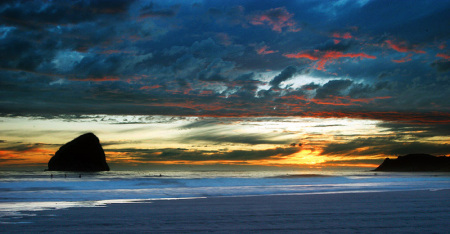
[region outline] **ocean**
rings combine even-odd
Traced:
[[[110,203],[124,203],[142,200],[175,199],[190,199],[225,196],[289,195],[296,194],[352,193],[394,191],[435,190],[450,189],[450,173],[409,173],[375,172],[363,169],[359,170],[327,170],[313,171],[291,170],[217,170],[209,169],[207,170],[121,171],[115,171],[92,173],[84,173],[37,171],[0,171],[0,222],[8,222],[12,217],[26,215],[26,211],[33,211],[74,207],[82,207],[103,206]]]

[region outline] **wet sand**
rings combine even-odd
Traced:
[[[80,233],[140,233],[144,232],[153,233],[203,233],[208,232],[231,233],[349,233],[450,233],[450,190],[438,191],[413,191],[333,194],[257,196],[243,197],[221,197],[183,200],[161,200],[149,202],[118,204],[110,204],[104,207],[76,208],[30,212],[33,216],[24,216],[20,218],[11,219],[11,223],[2,223],[0,232],[15,233],[34,233],[38,232],[55,233],[73,232]]]

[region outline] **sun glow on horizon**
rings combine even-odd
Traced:
[[[287,117],[210,118],[158,116],[124,116],[99,115],[74,118],[46,119],[39,119],[28,117],[16,118],[2,117],[1,121],[7,123],[0,126],[3,136],[0,146],[7,150],[1,151],[3,160],[0,164],[4,166],[26,164],[44,165],[61,145],[86,132],[93,132],[99,137],[107,156],[108,162],[118,165],[174,164],[199,165],[227,164],[231,165],[300,166],[329,166],[341,153],[324,152],[332,145],[347,144],[353,140],[374,137],[389,137],[393,134],[378,126],[381,121],[343,118],[309,118]],[[363,154],[355,157],[346,156],[340,159],[344,165],[346,161],[366,159],[375,160],[387,157],[382,154],[373,157],[363,155],[371,147],[362,146],[352,150],[356,154]],[[349,148],[345,153],[352,152]]]

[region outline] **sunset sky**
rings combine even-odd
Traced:
[[[306,167],[374,167],[385,158],[411,153],[450,154],[450,1],[380,1],[376,0],[302,1],[199,1],[0,1],[0,168],[35,166],[45,168],[49,159],[61,145],[86,132],[93,132],[99,137],[112,169],[128,166],[153,166],[162,164],[291,166]]]

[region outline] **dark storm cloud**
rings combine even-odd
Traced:
[[[198,133],[194,133],[187,137],[184,137],[183,140],[190,142],[200,141],[204,142],[219,143],[227,143],[248,144],[252,145],[263,144],[287,144],[292,140],[276,140],[273,138],[281,135],[279,134],[268,134],[264,135],[260,134],[224,134],[222,129],[216,129],[214,130],[203,130]]]
[[[140,18],[155,17],[172,17],[176,15],[176,11],[178,7],[175,6],[169,9],[156,9],[155,5],[152,1],[150,4],[140,9]]]
[[[281,82],[285,81],[291,78],[296,74],[297,70],[295,67],[291,66],[287,67],[279,74],[270,81],[270,85],[272,85],[272,87],[277,88]]]
[[[387,91],[391,88],[391,84],[389,82],[385,81],[383,82],[375,82],[377,83],[371,85],[367,84],[357,83],[352,85],[349,91],[348,95],[355,98],[363,97],[371,97],[375,93],[382,95],[381,91]],[[389,94],[389,92],[384,92],[384,94]]]
[[[191,129],[209,127],[214,127],[222,123],[222,121],[215,119],[203,119],[205,120],[201,120],[195,121],[191,123],[185,125],[180,128],[182,129]]]
[[[450,70],[450,61],[446,60],[448,61],[443,60],[439,60],[434,62],[430,65],[433,67],[439,72],[449,72]]]
[[[386,128],[386,132],[390,131],[395,132],[399,135],[403,136],[408,135],[416,139],[419,139],[423,137],[445,137],[450,135],[450,124],[430,124],[426,125],[422,124],[417,125],[417,124],[404,123],[400,122],[384,122],[377,125],[377,126],[382,128]]]
[[[216,150],[218,151],[202,150],[191,150],[179,148],[153,149],[128,149],[106,150],[106,154],[109,152],[132,153],[133,159],[141,162],[162,161],[175,161],[179,160],[194,161],[217,161],[224,160],[231,161],[236,160],[240,161],[268,159],[269,158],[275,159],[278,157],[287,156],[295,153],[301,150],[297,147],[291,147],[287,148],[278,148],[262,150],[244,150],[224,151]]]
[[[315,98],[326,98],[334,96],[342,96],[346,89],[350,87],[350,86],[353,82],[350,80],[332,80],[327,83],[321,87],[316,90],[316,94]]]
[[[214,118],[205,118],[207,119],[198,120],[181,127],[181,129],[190,129],[191,131],[188,136],[183,136],[181,140],[184,142],[200,142],[221,143],[250,144],[250,145],[265,144],[287,144],[292,140],[290,139],[277,140],[276,138],[285,136],[288,134],[280,133],[250,134],[251,133],[235,133],[232,128],[226,128],[230,127],[233,122],[239,121],[239,118],[230,118],[225,120]],[[244,125],[246,123],[240,123]]]
[[[415,141],[414,142],[408,141],[401,141],[401,138],[397,137],[375,137],[373,138],[360,138],[347,143],[337,144],[330,144],[326,146],[321,154],[324,155],[337,155],[360,156],[367,156],[384,154],[387,155],[401,155],[417,153],[427,153],[437,155],[447,155],[450,151],[450,147],[448,144],[432,143],[427,143]]]
[[[76,24],[95,20],[102,15],[116,15],[126,13],[128,8],[132,1],[122,0],[113,1],[101,0],[94,1],[63,1],[45,4],[40,1],[15,1],[3,4],[0,13],[0,17],[5,24],[8,25],[28,29],[39,30],[52,25],[59,25]]]
[[[42,148],[43,144],[35,143],[37,144],[14,144],[10,146],[4,147],[1,149],[7,151],[23,152],[30,151],[36,149]]]

